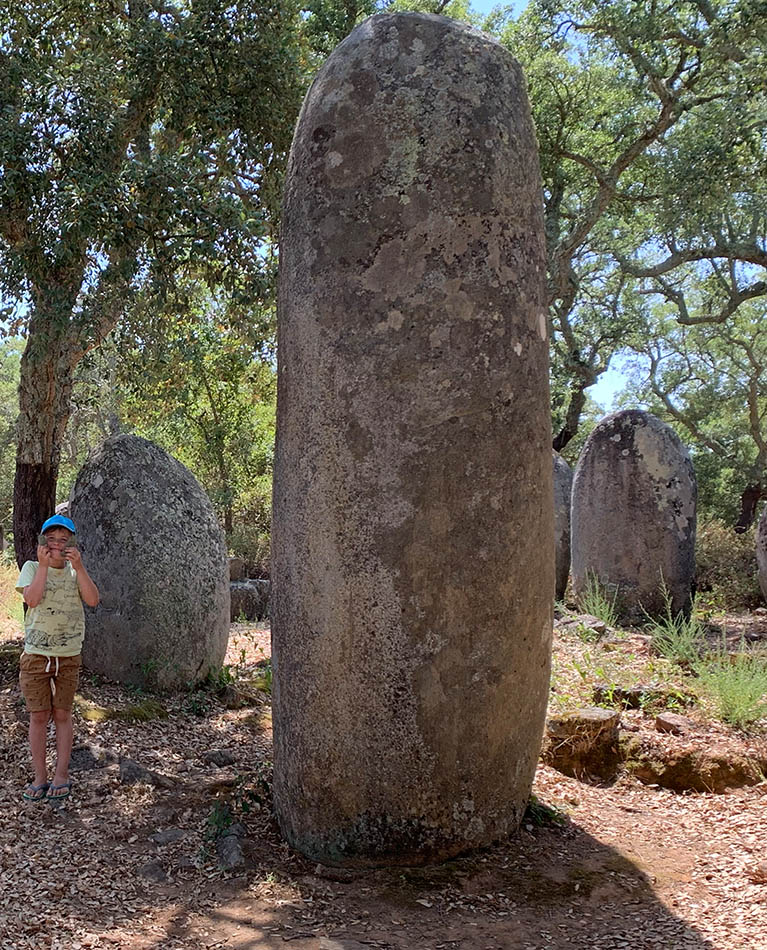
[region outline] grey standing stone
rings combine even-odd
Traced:
[[[654,616],[665,613],[664,587],[670,597],[672,613],[689,610],[692,599],[697,490],[693,467],[687,451],[672,428],[644,410],[623,410],[605,417],[589,435],[575,470],[572,498],[572,570],[575,595],[580,597],[595,580],[614,601],[623,622],[641,622],[647,614]]]
[[[756,532],[756,555],[757,559],[759,583],[763,596],[767,601],[767,507],[766,507],[759,521]]]
[[[561,600],[564,596],[569,578],[570,566],[571,495],[573,475],[572,470],[566,461],[556,452],[552,450],[553,462],[554,513],[555,555],[555,600]]]
[[[249,579],[230,583],[230,618],[233,623],[243,616],[248,620],[260,620],[269,616],[269,601],[271,586],[270,581],[265,579]]]
[[[229,572],[225,538],[208,498],[190,472],[158,446],[130,434],[110,438],[79,473],[72,496],[71,511],[78,530],[78,539],[88,571],[99,588],[102,603],[94,610],[86,610],[86,634],[82,658],[86,667],[115,680],[171,688],[204,679],[210,669],[222,665],[229,632]]]
[[[505,49],[484,34],[439,16],[401,14],[370,17],[331,54],[306,97],[294,139],[286,185],[280,261],[278,424],[274,496],[272,617],[274,670],[275,806],[283,832],[294,846],[321,863],[353,866],[418,863],[443,858],[494,840],[518,827],[528,798],[543,730],[548,686],[554,581],[552,489],[544,288],[545,256],[536,147],[521,70]]]

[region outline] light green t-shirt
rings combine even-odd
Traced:
[[[64,568],[48,568],[44,595],[37,607],[28,607],[24,618],[25,634],[24,652],[49,656],[76,656],[81,652],[84,636],[84,612],[75,572],[68,562]],[[39,567],[39,562],[29,560],[24,563],[16,584],[16,590],[23,594],[23,590],[32,583]]]

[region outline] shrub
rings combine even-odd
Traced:
[[[672,600],[670,592],[664,588],[664,614],[659,617],[647,617],[648,623],[646,628],[651,638],[651,645],[656,652],[681,666],[693,668],[705,651],[706,643],[705,632],[698,619],[693,615],[687,616],[682,612],[674,615],[672,611]]]
[[[751,609],[763,602],[759,586],[755,549],[755,531],[753,527],[742,534],[735,533],[734,529],[719,519],[708,519],[699,521],[696,546],[696,575],[697,593],[720,609]]]
[[[270,535],[259,525],[235,525],[228,539],[229,554],[243,558],[246,563],[246,572],[248,577],[269,577],[270,571]]]
[[[718,716],[724,721],[740,729],[745,729],[762,719],[767,718],[767,658],[748,652],[744,647],[743,652],[731,655],[723,651],[699,664],[696,669],[702,684],[715,703]]]

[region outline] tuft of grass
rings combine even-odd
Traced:
[[[261,674],[257,676],[252,680],[252,685],[257,689],[263,692],[271,694],[272,689],[273,675],[271,660],[267,660],[261,661],[258,665]]]
[[[202,687],[214,693],[220,693],[235,683],[235,674],[231,666],[227,664],[220,667],[213,667],[209,670],[206,678],[203,682]]]
[[[567,822],[567,816],[557,808],[541,801],[532,793],[527,804],[524,816],[523,821],[538,827],[564,826]]]
[[[666,595],[665,612],[660,618],[648,618],[647,629],[651,638],[651,644],[655,652],[682,667],[693,668],[700,659],[705,650],[706,644],[705,632],[698,618],[692,613],[688,618],[681,612],[676,615],[672,614],[670,597]]]
[[[617,604],[618,592],[616,588],[611,597],[606,586],[601,583],[597,575],[589,572],[585,589],[578,598],[581,609],[585,612],[601,620],[610,627],[618,626],[618,609]]]
[[[739,729],[745,730],[767,717],[767,659],[748,651],[745,645],[741,645],[741,652],[729,654],[723,650],[698,663],[695,668],[703,687],[713,701],[720,719]]]

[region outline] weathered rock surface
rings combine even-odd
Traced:
[[[76,744],[71,750],[70,771],[89,771],[104,768],[119,761],[117,754],[94,743]]]
[[[238,557],[229,557],[229,573],[230,581],[235,582],[245,580],[246,570],[246,563],[244,558]]]
[[[167,873],[161,862],[155,860],[146,863],[139,868],[138,875],[142,878],[151,882],[158,883],[164,883],[168,878]]]
[[[553,462],[554,510],[556,566],[555,571],[555,599],[560,600],[564,597],[569,577],[571,553],[570,533],[571,529],[571,498],[573,474],[569,464],[556,452],[552,450]]]
[[[763,597],[767,598],[767,507],[766,507],[759,520],[756,532],[756,553],[758,569],[759,582]]]
[[[239,617],[244,617],[248,620],[261,620],[268,617],[271,586],[270,581],[265,579],[248,579],[230,584],[230,621],[236,621]]]
[[[246,828],[240,823],[234,823],[216,839],[216,848],[219,865],[224,870],[234,870],[244,867],[246,863],[243,847],[243,841],[246,835]]]
[[[168,828],[154,833],[149,836],[149,840],[160,847],[175,843],[190,836],[190,832],[179,828]]]
[[[84,561],[101,594],[101,603],[94,611],[87,610],[83,657],[86,667],[117,681],[171,688],[202,680],[212,668],[220,666],[225,654],[230,620],[228,563],[224,536],[207,496],[188,470],[156,445],[129,434],[109,439],[79,473],[70,505]]]
[[[739,753],[728,747],[689,745],[681,744],[674,746],[661,745],[655,746],[646,738],[638,748],[632,742],[624,752],[627,756],[626,768],[642,782],[680,792],[688,791],[716,793],[720,794],[732,789],[756,785],[763,781],[767,760]]]
[[[547,721],[545,740],[542,755],[543,761],[564,774],[581,779],[596,779],[608,780],[616,776],[620,763],[619,735],[620,715],[617,711],[595,707],[585,707],[551,718]]]
[[[205,752],[202,757],[204,764],[213,765],[217,767],[226,767],[234,764],[236,760],[235,756],[230,750],[224,749],[212,749]]]
[[[496,839],[518,827],[528,798],[543,730],[548,685],[554,558],[544,274],[546,269],[536,148],[521,71],[505,49],[483,34],[445,18],[416,14],[374,16],[356,28],[329,58],[306,97],[294,138],[285,193],[280,259],[278,425],[275,471],[271,610],[274,666],[275,806],[282,829],[292,845],[320,862],[343,865],[408,864],[439,860]]]
[[[173,788],[175,783],[173,779],[149,769],[132,759],[122,757],[119,761],[119,777],[120,783],[125,785],[148,784],[161,788]]]
[[[655,720],[656,729],[660,732],[668,733],[676,735],[681,735],[691,731],[694,727],[693,721],[686,717],[670,712],[664,712],[657,715]]]
[[[575,595],[580,596],[596,581],[614,602],[623,622],[641,622],[645,616],[665,613],[664,588],[668,593],[673,614],[690,609],[692,596],[697,492],[693,468],[687,451],[672,428],[645,411],[625,410],[606,416],[589,435],[576,467],[572,493],[572,572]]]

